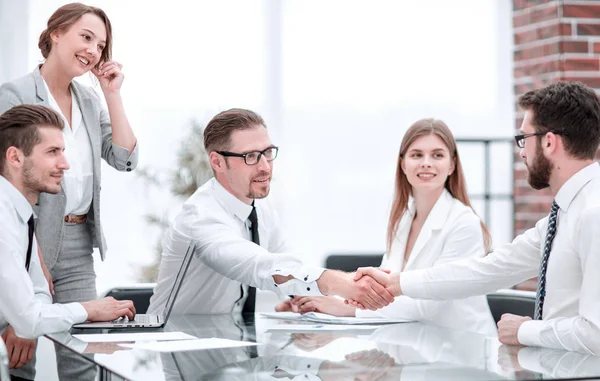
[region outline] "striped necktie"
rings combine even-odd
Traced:
[[[536,296],[536,300],[534,318],[536,320],[541,320],[542,318],[543,306],[546,293],[545,287],[546,285],[546,275],[547,265],[552,247],[552,245],[556,232],[557,213],[559,208],[556,202],[553,201],[549,217],[543,256],[541,260],[538,278],[538,282]]]

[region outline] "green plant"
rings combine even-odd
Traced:
[[[135,172],[150,186],[160,189],[169,188],[171,196],[184,202],[195,192],[197,188],[214,176],[208,160],[208,156],[204,148],[203,139],[204,127],[197,121],[193,119],[188,133],[180,144],[177,154],[177,164],[174,169],[164,172],[154,170],[147,168],[140,168]],[[162,238],[170,222],[169,214],[166,210],[161,213],[152,212],[145,215],[146,222],[151,226],[159,228],[160,233],[154,248],[154,257],[152,263],[142,266],[138,274],[138,282],[156,282],[162,250]]]

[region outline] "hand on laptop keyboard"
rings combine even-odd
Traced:
[[[126,316],[122,317],[120,317],[114,320],[112,320],[112,323],[125,323],[129,322],[129,318]]]
[[[87,321],[111,321],[118,318],[123,319],[133,320],[136,313],[132,300],[117,300],[111,297],[106,297],[104,298],[81,303],[88,315]]]

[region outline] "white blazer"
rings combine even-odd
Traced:
[[[470,257],[483,257],[485,253],[484,243],[480,219],[471,208],[463,204],[444,189],[425,222],[417,238],[404,271],[422,269]],[[430,322],[441,326],[495,336],[498,334],[485,296],[477,296],[461,299],[442,301],[413,299],[406,296],[400,296],[390,305],[377,311],[357,310],[356,315],[361,317],[372,316],[394,317],[412,320]],[[384,256],[381,267],[397,272],[401,270],[409,233],[415,212],[414,200],[410,197],[407,210],[402,217],[389,254]]]

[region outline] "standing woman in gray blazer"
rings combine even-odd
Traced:
[[[105,12],[98,8],[78,3],[72,3],[59,8],[48,20],[47,29],[42,32],[38,44],[45,61],[30,74],[0,86],[0,113],[18,104],[39,104],[52,108],[62,116],[66,126],[64,130],[65,152],[70,168],[63,176],[61,193],[55,195],[42,193],[34,210],[37,216],[36,234],[41,251],[42,263],[55,303],[79,302],[97,298],[92,253],[94,247],[98,247],[103,260],[105,256],[106,246],[100,219],[101,158],[117,170],[129,172],[136,167],[138,159],[137,141],[126,116],[120,91],[124,78],[121,64],[111,60],[112,36],[111,24]],[[89,72],[96,77],[106,101],[108,112],[103,106],[95,91],[80,84],[73,79]],[[58,368],[61,373],[61,359],[58,358]],[[72,375],[73,379],[87,379]],[[63,364],[67,369],[71,364]]]

